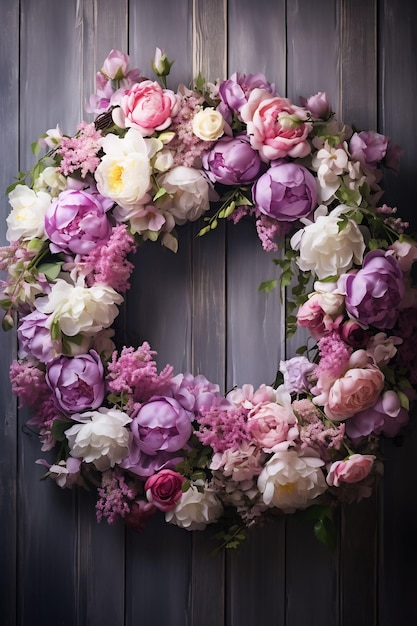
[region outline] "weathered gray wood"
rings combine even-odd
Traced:
[[[379,34],[380,42],[378,57],[380,70],[379,91],[379,116],[380,130],[393,138],[404,150],[398,176],[391,175],[387,180],[387,192],[384,198],[388,205],[398,207],[398,214],[410,220],[413,232],[417,230],[415,203],[415,183],[417,171],[417,145],[415,140],[413,106],[417,99],[417,82],[416,78],[417,58],[416,38],[417,22],[417,4],[406,0],[395,2],[384,0],[379,6],[380,22]],[[417,445],[416,415],[406,439],[397,442],[387,441],[384,447],[385,467],[382,489],[382,518],[380,522],[381,547],[379,577],[379,617],[381,626],[389,626],[394,623],[412,624],[417,622],[417,608],[415,597],[417,578],[414,555],[417,550],[417,538],[414,521],[417,517],[417,501],[413,485],[415,453]]]
[[[0,615],[5,626],[12,626],[16,623],[17,571],[16,563],[17,545],[17,529],[16,525],[17,505],[16,463],[17,455],[17,436],[16,399],[11,396],[9,378],[9,365],[15,355],[15,333],[11,330],[6,334],[1,331],[0,342],[0,499],[1,504],[0,529],[0,560],[2,564],[0,576]],[[18,41],[15,35],[19,22],[19,7],[15,3],[2,3],[2,35],[0,41],[0,81],[3,86],[0,92],[0,116],[4,125],[7,119],[7,132],[2,132],[2,155],[0,173],[0,218],[2,225],[0,229],[0,245],[6,245],[4,224],[10,208],[4,191],[18,170],[18,144],[17,140],[19,107],[18,92],[18,67],[15,61],[18,57]],[[5,277],[1,272],[1,279]]]

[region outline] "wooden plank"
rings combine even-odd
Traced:
[[[341,35],[340,48],[340,115],[344,121],[360,128],[376,128],[377,118],[377,42],[376,37],[377,15],[377,0],[342,0],[340,7],[340,18],[339,27]],[[358,613],[367,625],[377,624],[375,596],[377,583],[378,547],[376,538],[378,521],[378,497],[375,493],[371,498],[356,505],[351,504],[343,508],[342,515],[340,556],[341,595],[340,600],[341,626],[355,625]],[[360,575],[360,584],[352,586],[352,581]],[[355,611],[351,612],[354,605]]]
[[[414,126],[412,106],[408,105],[417,99],[417,80],[416,73],[417,43],[415,34],[417,26],[417,3],[400,0],[395,3],[385,0],[380,3],[379,58],[380,81],[379,86],[379,114],[380,132],[387,134],[404,149],[398,176],[392,175],[387,178],[387,192],[384,198],[388,205],[398,207],[398,215],[410,221],[411,231],[417,232],[417,222],[415,208],[415,189],[417,150],[414,133],[409,131]],[[379,593],[379,617],[381,626],[389,626],[394,623],[411,624],[417,623],[417,608],[414,596],[417,580],[414,558],[417,547],[417,539],[414,520],[417,516],[417,501],[414,495],[414,462],[417,445],[417,432],[414,418],[411,427],[404,438],[397,441],[387,440],[384,445],[385,468],[382,489],[381,547]]]
[[[132,287],[127,296],[126,327],[129,344],[136,345],[146,339],[158,353],[157,363],[162,367],[167,363],[172,364],[176,373],[191,370],[192,286],[191,225],[178,229],[179,248],[176,254],[157,243],[145,242],[136,256],[136,266],[132,279]],[[151,520],[142,536],[129,531],[127,535],[126,568],[126,626],[140,623],[169,623],[175,626],[183,626],[186,614],[190,580],[191,533],[165,523],[162,513]],[[191,17],[188,0],[172,3],[150,0],[142,3],[129,3],[129,52],[133,67],[141,68],[143,75],[154,79],[150,64],[157,46],[163,49],[171,60],[175,59],[167,85],[175,91],[179,83],[187,84],[191,81],[192,65]],[[165,600],[161,603],[161,588]]]
[[[0,486],[1,518],[0,525],[0,560],[2,564],[0,576],[0,613],[4,626],[12,626],[16,623],[17,573],[17,529],[16,525],[17,509],[17,418],[16,401],[10,393],[9,366],[15,355],[15,333],[10,330],[7,334],[0,331],[0,352],[2,356],[0,363],[0,405],[2,409],[2,418],[0,422]],[[18,171],[18,143],[16,139],[18,132],[18,65],[15,61],[19,54],[19,43],[15,35],[19,27],[19,3],[9,3],[2,11],[2,21],[3,29],[0,41],[0,80],[4,87],[0,93],[0,115],[7,130],[2,136],[2,150],[4,156],[0,173],[1,200],[0,205],[0,246],[6,245],[6,218],[10,209],[4,192]],[[6,277],[1,272],[1,279]]]
[[[80,623],[101,624],[105,623],[118,624],[124,623],[125,604],[125,530],[123,522],[111,527],[104,521],[97,525],[95,514],[96,492],[79,492],[77,501],[78,509],[77,532],[77,552],[75,556],[77,564],[77,605]],[[102,67],[104,60],[112,48],[127,52],[128,36],[128,0],[121,0],[116,3],[106,0],[84,0],[77,3],[76,28],[75,33],[81,68],[79,90],[79,119],[90,120],[94,119],[94,114],[87,114],[84,106],[95,89],[96,72]],[[123,321],[124,311],[123,306],[116,324],[119,330],[118,340],[123,342]],[[108,578],[109,564],[111,564],[112,576],[111,594],[108,591]]]
[[[260,384],[273,384],[283,345],[280,313],[281,307],[278,289],[268,294],[257,292],[261,282],[276,277],[276,268],[271,261],[277,254],[264,252],[252,219],[244,219],[237,226],[228,225],[227,254],[227,389],[247,383],[253,384],[255,388]],[[285,623],[285,524],[282,518],[250,532],[247,544],[243,545],[238,553],[227,552],[227,578],[226,587],[227,623],[236,626],[259,623]],[[253,73],[262,72],[281,94],[285,86],[286,58],[285,2],[272,3],[265,0],[255,3],[235,0],[228,3],[228,19],[228,72]]]

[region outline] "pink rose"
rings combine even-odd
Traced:
[[[343,376],[335,380],[326,394],[326,389],[324,389],[324,408],[326,415],[335,421],[342,421],[374,405],[384,386],[384,376],[380,369],[375,365],[373,359],[363,350],[357,350],[350,357],[347,370]],[[323,398],[315,397],[314,404],[320,404]],[[319,377],[317,388],[320,389],[322,382]]]
[[[367,477],[369,474],[376,458],[374,455],[369,455],[353,454],[346,460],[334,462],[331,466],[328,474],[326,480],[329,486],[339,487],[341,483],[354,483],[359,482]]]
[[[149,502],[162,511],[167,511],[174,508],[181,497],[182,491],[182,486],[185,480],[183,476],[172,470],[168,469],[162,469],[157,473],[149,477],[145,484],[146,495]]]
[[[314,339],[318,339],[338,328],[343,318],[341,314],[343,310],[344,297],[337,294],[313,292],[307,301],[299,307],[297,314],[297,322],[299,326],[305,327]]]
[[[279,449],[287,449],[290,444],[295,440],[298,435],[298,429],[294,414],[291,410],[276,403],[269,402],[260,405],[251,410],[248,416],[248,428],[250,433],[258,446],[266,452],[275,451]]]
[[[135,128],[145,137],[149,137],[157,130],[165,130],[171,123],[171,118],[177,113],[179,106],[179,100],[172,90],[164,89],[155,81],[145,80],[134,85],[122,97],[120,101],[120,107],[115,108],[113,112],[113,120],[121,128],[131,127]]]
[[[312,127],[311,123],[306,121],[306,111],[299,107],[294,106],[289,99],[277,96],[273,97],[265,90],[255,89],[250,95],[247,104],[242,107],[241,114],[243,119],[247,124],[247,133],[250,138],[251,145],[258,151],[265,162],[289,156],[295,158],[307,156],[311,149],[307,139]]]

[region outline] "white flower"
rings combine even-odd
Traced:
[[[105,154],[95,172],[97,187],[100,193],[114,200],[122,207],[129,208],[134,205],[146,202],[149,198],[147,193],[151,186],[151,170],[150,159],[153,155],[155,150],[155,143],[149,139],[144,139],[138,130],[131,128],[122,139],[114,134],[108,134],[101,143]]]
[[[40,173],[33,186],[33,189],[37,192],[42,191],[46,191],[50,193],[51,197],[56,198],[66,187],[66,179],[64,175],[57,172],[57,168],[50,166],[47,167]]]
[[[51,198],[50,194],[44,191],[36,192],[25,185],[18,184],[9,194],[9,199],[12,209],[6,220],[8,228],[6,233],[6,237],[9,242],[19,241],[19,239],[28,240],[35,238],[46,239],[44,227],[45,215],[51,202]]]
[[[324,474],[321,467],[325,464],[315,451],[307,448],[300,452],[289,450],[276,452],[272,458],[268,461],[258,479],[258,487],[263,496],[263,501],[267,506],[276,507],[285,512],[289,513],[308,507],[313,499],[325,492],[327,488]]]
[[[237,482],[250,480],[261,472],[262,466],[261,464],[264,459],[264,455],[262,451],[254,445],[247,442],[242,442],[238,449],[233,449],[228,448],[223,452],[216,452],[213,456],[210,463],[210,469],[214,471],[219,470],[226,476]]]
[[[69,428],[65,433],[73,457],[82,459],[85,463],[93,463],[99,471],[105,471],[121,461],[129,454],[130,432],[124,427],[133,420],[127,414],[117,409],[100,408],[96,411],[90,411],[71,416],[81,422]]]
[[[222,115],[212,107],[208,107],[200,110],[194,117],[192,123],[192,128],[195,135],[199,138],[205,141],[213,141],[218,139],[223,135],[225,122]]]
[[[366,348],[366,352],[373,357],[377,365],[380,366],[387,365],[397,352],[396,346],[401,344],[403,341],[400,337],[394,336],[387,336],[387,334],[383,332],[378,332],[376,335],[372,336]]]
[[[348,161],[348,153],[342,148],[332,148],[326,140],[323,148],[320,149],[312,159],[312,165],[316,170],[320,188],[320,195],[323,202],[330,200],[341,184],[341,179],[338,177],[343,174],[347,169]]]
[[[191,485],[189,489],[183,493],[179,501],[174,509],[166,512],[165,517],[166,521],[188,530],[203,530],[207,524],[216,522],[223,512],[223,508],[215,493],[214,489],[209,486],[207,482],[197,481],[202,491],[199,491],[196,485]]]
[[[345,217],[346,222],[340,230],[342,216],[351,209],[344,205],[340,205],[329,214],[322,212],[325,207],[321,206],[316,210],[314,222],[296,232],[291,239],[292,248],[300,252],[296,262],[302,271],[311,271],[320,279],[332,276],[337,276],[348,271],[354,263],[361,265],[365,248],[364,238],[358,226],[354,220]]]
[[[188,221],[195,221],[205,212],[209,209],[209,183],[201,172],[191,167],[181,166],[176,166],[164,174],[158,175],[157,179],[158,185],[166,190],[171,197],[163,200],[163,209],[169,211],[174,217],[177,224],[182,224]]]
[[[123,297],[112,288],[104,284],[97,283],[88,288],[82,285],[72,285],[62,279],[58,279],[52,286],[51,292],[46,296],[36,300],[36,308],[41,312],[52,315],[53,319],[52,324],[58,323],[60,329],[65,335],[74,336],[80,333],[87,335],[93,335],[104,328],[108,328],[112,324],[118,313],[117,305],[123,303]]]

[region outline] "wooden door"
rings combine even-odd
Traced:
[[[25,425],[28,415],[11,395],[7,368],[16,354],[16,337],[10,332],[1,334],[0,519],[0,615],[3,626],[165,626],[257,626],[264,623],[279,626],[358,626],[412,624],[417,620],[414,591],[417,580],[412,560],[416,547],[417,496],[414,481],[415,431],[399,447],[388,441],[385,447],[385,475],[381,491],[371,498],[340,510],[337,550],[332,551],[315,540],[309,523],[297,514],[276,519],[275,524],[255,530],[241,550],[211,554],[213,530],[187,533],[155,517],[142,535],[123,527],[95,523],[95,494],[58,489],[52,481],[40,482],[41,470],[35,463],[40,454],[38,437]],[[338,117],[360,128],[374,128],[393,137],[405,150],[399,176],[388,180],[386,200],[416,226],[414,189],[417,155],[414,108],[417,97],[417,5],[406,0],[232,0],[64,0],[1,0],[0,77],[0,117],[2,126],[1,187],[4,191],[19,170],[27,169],[34,162],[29,146],[41,133],[59,123],[64,132],[73,133],[80,119],[90,119],[83,106],[94,89],[95,73],[112,47],[129,53],[133,66],[147,71],[157,45],[175,59],[169,80],[174,89],[179,82],[188,83],[199,71],[212,81],[235,72],[263,72],[282,94],[297,102],[299,97],[325,90]],[[119,336],[130,346],[146,339],[158,353],[158,364],[171,363],[176,371],[203,373],[226,390],[235,385],[273,381],[279,360],[294,353],[296,341],[285,342],[283,310],[277,293],[257,293],[260,282],[277,276],[271,256],[262,251],[252,225],[244,222],[237,227],[222,225],[207,237],[196,238],[198,226],[186,226],[179,232],[179,251],[176,255],[155,245],[144,245],[137,256],[132,286],[117,325]],[[5,220],[10,208],[4,195],[0,206],[2,239],[5,244]]]

